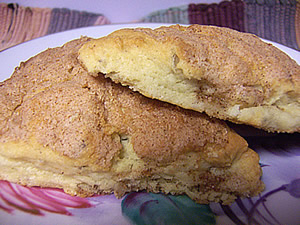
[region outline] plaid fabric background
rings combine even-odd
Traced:
[[[236,30],[255,34],[260,37],[269,40],[274,41],[295,49],[300,51],[300,1],[294,0],[234,0],[230,1],[224,1],[217,4],[191,4],[187,6],[183,6],[178,8],[172,8],[152,13],[141,20],[147,22],[161,22],[172,23],[195,24],[214,25],[231,28]]]
[[[236,30],[255,34],[262,38],[280,43],[296,50],[300,50],[300,0],[233,0],[231,1],[223,1],[219,3],[207,4],[192,4],[169,8],[153,12],[140,20],[139,22],[178,23],[185,24],[197,24],[214,25],[231,28]],[[41,8],[25,7],[14,4],[10,4],[0,3],[0,51],[20,43],[49,34],[81,27],[110,24],[110,20],[100,13],[99,14],[61,8]]]
[[[0,51],[20,43],[39,37],[49,34],[76,28],[99,25],[108,24],[110,23],[108,19],[101,14],[90,13],[86,12],[61,8],[55,8],[51,9],[47,8],[39,8],[25,7],[14,4],[10,4],[0,3]]]

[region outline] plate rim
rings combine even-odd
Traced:
[[[150,28],[155,28],[163,26],[169,26],[177,24],[175,23],[125,23],[123,24],[109,24],[93,26],[85,27],[78,28],[59,32],[39,37],[16,45],[6,49],[0,52],[0,82],[5,80],[9,78],[12,74],[14,70],[20,63],[25,61],[45,50],[49,48],[59,47],[68,42],[82,36],[88,36],[94,38],[99,38],[104,36],[118,29],[129,28],[143,27]],[[271,44],[279,49],[288,55],[300,65],[300,52],[288,47],[283,45],[266,39],[260,38],[262,40],[267,43]],[[181,24],[179,25],[187,26],[192,24]],[[98,36],[96,36],[96,32],[100,32]]]

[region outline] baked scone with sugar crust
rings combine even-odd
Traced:
[[[49,49],[20,64],[11,77],[0,84],[0,179],[18,183],[23,185],[62,188],[67,193],[84,197],[96,194],[115,194],[118,198],[131,191],[146,190],[152,192],[162,192],[168,194],[186,194],[198,203],[218,202],[228,204],[238,197],[255,196],[265,188],[260,178],[262,173],[258,154],[249,148],[246,141],[220,120],[211,118],[201,113],[181,108],[161,101],[150,99],[102,76],[91,76],[78,61],[78,49],[84,44],[89,42],[88,37],[70,42],[61,47]]]
[[[130,87],[146,96],[178,105],[185,108],[207,113],[210,116],[240,124],[246,124],[272,132],[286,132],[291,133],[300,131],[300,66],[286,54],[270,44],[264,42],[254,35],[240,32],[228,28],[200,25],[183,26],[177,25],[162,27],[155,29],[146,28],[122,29],[88,43],[80,49],[80,59],[89,72],[100,72],[114,81]]]

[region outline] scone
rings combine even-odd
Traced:
[[[229,128],[225,123],[194,111],[188,110],[163,102],[147,98],[102,76],[92,77],[78,61],[78,49],[90,39],[83,38],[68,43],[62,47],[47,50],[20,64],[10,79],[0,83],[0,179],[30,186],[52,187],[61,188],[67,193],[84,197],[102,193],[113,193],[119,198],[127,192],[143,190],[175,194],[186,194],[199,203],[205,203],[213,201],[228,204],[236,198],[256,195],[261,192],[264,186],[261,180],[261,169],[259,165],[259,156],[253,150],[249,149],[245,140]]]
[[[154,30],[148,28],[124,29],[116,31],[109,35],[90,42],[83,46],[80,50],[80,59],[89,72],[100,72],[114,81],[130,87],[146,96],[178,105],[185,108],[207,113],[210,116],[238,123],[246,124],[272,132],[300,132],[300,66],[285,54],[273,46],[262,41],[256,36],[221,27],[194,25],[188,26],[175,25],[168,27],[161,27]]]

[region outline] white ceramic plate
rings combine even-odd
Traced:
[[[238,200],[233,204],[225,207],[215,203],[208,205],[199,205],[194,203],[187,198],[175,198],[171,196],[155,195],[144,193],[132,193],[121,199],[116,199],[113,195],[92,197],[84,199],[68,196],[59,190],[51,189],[27,188],[0,180],[0,224],[7,224],[130,224],[134,222],[140,224],[156,224],[163,221],[167,224],[176,222],[175,224],[277,224],[299,224],[300,218],[300,151],[299,134],[288,135],[284,134],[278,134],[263,136],[258,132],[251,130],[251,136],[245,137],[253,149],[257,151],[261,158],[261,165],[263,169],[263,180],[266,185],[266,189],[259,197],[248,199]],[[108,34],[117,29],[128,27],[148,27],[155,28],[166,24],[124,24],[120,25],[108,25],[78,29],[54,34],[27,42],[0,52],[0,82],[11,76],[14,69],[20,62],[24,61],[46,49],[63,45],[64,43],[83,35],[97,38]],[[268,41],[289,55],[300,64],[300,53],[287,47]],[[242,129],[247,132],[247,127]]]

